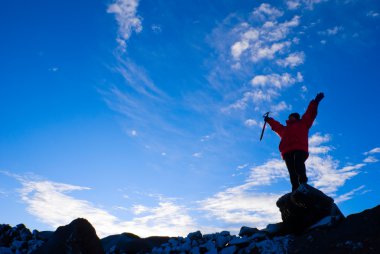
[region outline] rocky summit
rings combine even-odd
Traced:
[[[35,254],[46,253],[95,254],[99,253],[111,254],[134,253],[210,253],[232,254],[237,253],[301,253],[311,254],[316,253],[340,253],[344,254],[353,253],[357,254],[380,253],[380,205],[371,209],[336,220],[331,219],[335,216],[325,216],[314,224],[301,231],[299,224],[294,228],[284,227],[284,222],[270,225],[261,230],[254,228],[243,226],[238,235],[231,235],[229,231],[224,231],[212,234],[203,234],[199,231],[190,233],[185,237],[154,237],[142,238],[130,233],[114,235],[99,239],[93,226],[86,219],[77,219],[65,226],[59,228],[54,232],[33,230],[32,232],[22,224],[12,227],[6,224],[0,225],[0,254]],[[286,232],[296,230],[297,232]]]

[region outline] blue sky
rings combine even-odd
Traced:
[[[270,110],[275,118],[283,123],[291,112],[302,112],[317,93],[323,91],[326,96],[320,105],[317,119],[310,132],[310,156],[307,162],[307,173],[311,184],[333,197],[345,215],[365,210],[379,204],[379,177],[380,140],[378,132],[379,115],[380,5],[376,0],[365,0],[201,1],[146,1],[142,0],[76,1],[39,1],[5,1],[1,2],[0,81],[0,136],[0,177],[1,223],[17,224],[23,221],[30,229],[51,230],[78,217],[86,217],[96,228],[100,237],[128,231],[142,236],[157,235],[186,235],[189,231],[201,230],[204,234],[228,229],[235,233],[242,226],[261,227],[280,221],[280,214],[275,204],[276,200],[291,189],[286,168],[278,151],[279,138],[267,128],[263,141],[259,141],[263,113]]]

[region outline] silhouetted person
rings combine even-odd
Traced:
[[[264,120],[271,126],[272,130],[276,132],[280,136],[281,140],[279,145],[279,149],[288,169],[292,186],[292,191],[296,190],[300,184],[307,183],[308,179],[306,175],[306,171],[305,162],[309,156],[308,149],[308,133],[317,115],[317,111],[319,103],[324,97],[324,93],[318,93],[316,97],[310,103],[306,111],[300,119],[299,113],[294,113],[290,114],[286,123],[286,127],[277,121],[270,117],[266,116]]]

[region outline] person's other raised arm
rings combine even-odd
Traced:
[[[315,98],[309,104],[307,109],[305,113],[303,114],[302,119],[306,124],[308,127],[309,128],[311,127],[317,115],[318,110],[318,106],[320,102],[324,97],[324,93],[318,93]]]

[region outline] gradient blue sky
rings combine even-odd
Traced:
[[[259,141],[263,113],[271,110],[274,117],[283,123],[291,112],[303,112],[309,102],[321,90],[327,95],[320,105],[318,117],[310,133],[310,156],[307,164],[310,183],[332,196],[346,216],[380,204],[379,160],[380,156],[379,119],[380,4],[374,0],[351,0],[213,1],[149,1],[141,0],[1,1],[0,16],[0,95],[0,171],[0,223],[18,224],[23,221],[30,229],[51,230],[78,217],[87,217],[101,236],[125,232],[141,235],[184,235],[199,228],[204,234],[228,229],[235,233],[243,225],[259,228],[281,220],[275,201],[290,189],[287,171],[278,151],[279,138],[268,129],[262,142]]]

